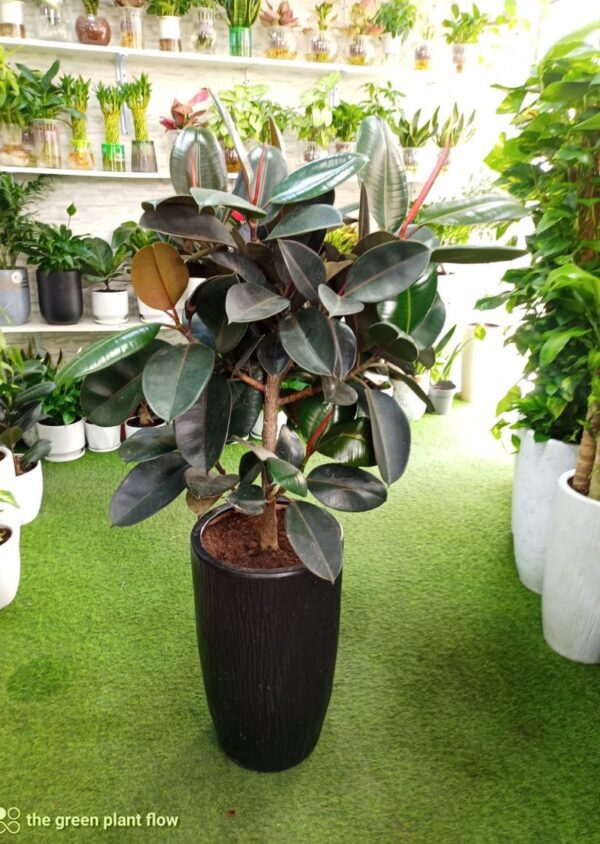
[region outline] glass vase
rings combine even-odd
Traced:
[[[71,142],[72,150],[69,155],[69,164],[72,169],[86,171],[93,170],[95,166],[95,158],[91,150],[91,145],[89,141],[73,141]]]
[[[306,60],[321,63],[331,62],[335,59],[338,49],[336,39],[327,31],[321,31],[314,33],[309,33],[305,54]]]
[[[376,52],[375,46],[371,37],[366,35],[357,35],[347,45],[345,59],[348,64],[359,66],[365,66],[373,64],[375,58]]]
[[[228,173],[237,173],[241,171],[240,162],[239,157],[237,152],[234,148],[224,147],[224,152],[226,167]]]
[[[78,39],[81,44],[96,46],[109,46],[111,38],[111,28],[109,22],[105,17],[98,15],[80,15],[76,21],[75,28]]]
[[[414,64],[415,70],[424,71],[429,71],[431,68],[433,53],[432,43],[423,41],[415,48],[414,59]]]
[[[30,166],[31,162],[31,157],[29,152],[23,144],[23,133],[22,128],[18,124],[0,123],[0,165],[7,166]]]
[[[322,157],[324,152],[323,148],[318,144],[314,142],[310,142],[306,144],[303,153],[303,160],[307,163],[315,161]]]
[[[159,29],[159,50],[167,52],[182,52],[181,29],[181,19],[177,16],[161,16],[158,21]]]
[[[192,46],[195,51],[206,54],[214,54],[217,41],[217,36],[214,24],[214,10],[204,7],[200,7],[195,10],[193,34],[192,35]]]
[[[41,2],[37,22],[37,37],[44,40],[69,41],[70,37],[70,27],[67,12],[63,0],[48,0],[48,2]]]
[[[26,28],[24,22],[24,8],[25,4],[20,0],[0,0],[0,36],[19,39],[26,39]]]
[[[252,31],[250,27],[230,27],[229,32],[229,37],[230,55],[241,57],[250,57],[252,54]]]
[[[56,169],[62,166],[60,143],[57,120],[53,119],[39,120],[32,121],[33,134],[34,138],[34,150],[37,166],[52,169]]]
[[[297,55],[297,39],[289,26],[274,26],[267,29],[267,47],[265,51],[265,56],[272,59],[294,59]]]
[[[133,141],[132,143],[132,164],[131,168],[133,172],[157,172],[158,169],[154,141]]]
[[[142,12],[142,8],[123,7],[121,10],[121,23],[120,21],[121,47],[128,48],[143,49],[144,45],[143,40],[143,33]]]
[[[471,52],[469,48],[473,45],[459,44],[452,44],[452,62],[455,66],[456,72],[461,73],[464,71],[467,60]]]
[[[334,143],[334,153],[339,154],[348,153],[353,151],[354,144],[352,142],[344,141],[337,139]]]
[[[102,154],[102,164],[103,170],[111,172],[126,172],[126,167],[125,148],[123,144],[111,144],[103,143],[101,148]]]

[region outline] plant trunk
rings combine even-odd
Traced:
[[[589,410],[579,449],[577,464],[573,481],[573,488],[578,492],[587,496],[591,491],[591,483],[593,479],[595,494],[600,498],[600,480],[594,477],[594,464],[598,465],[597,454],[597,440],[600,433],[600,409],[596,403]]]
[[[270,451],[275,452],[277,440],[277,420],[279,408],[280,377],[268,375],[264,396],[262,441],[264,447]],[[260,540],[261,550],[278,550],[278,527],[276,505],[276,498],[268,503],[263,515],[261,523]],[[266,495],[268,487],[266,472],[263,477],[263,488]]]

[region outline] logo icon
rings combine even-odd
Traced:
[[[0,836],[2,836],[5,832],[13,835],[20,832],[21,825],[19,821],[20,815],[20,811],[17,807],[13,807],[6,809],[0,806]]]

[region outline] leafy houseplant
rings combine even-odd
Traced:
[[[422,151],[435,132],[431,119],[420,123],[421,113],[419,108],[410,120],[403,116],[399,118],[395,130],[403,149],[403,158],[406,169],[410,171],[418,171],[422,161]]]
[[[29,153],[24,147],[22,141],[22,129],[24,122],[20,92],[19,78],[7,60],[9,56],[4,48],[0,46],[0,165],[15,166],[29,166],[31,162]]]
[[[259,16],[261,5],[261,0],[222,0],[221,4],[226,14],[229,24],[229,37],[230,55],[235,56],[251,57],[252,53],[252,27]]]
[[[439,105],[435,110],[431,119],[432,137],[438,148],[442,149],[448,146],[453,148],[460,144],[467,143],[473,136],[475,132],[475,128],[474,124],[476,112],[475,110],[468,116],[460,112],[456,103],[454,103],[451,113],[443,123],[439,120]],[[450,156],[446,159],[445,167],[449,166],[451,162]]]
[[[323,150],[333,139],[334,134],[333,123],[333,111],[331,103],[331,95],[340,78],[340,73],[331,73],[316,82],[313,87],[303,92],[300,98],[300,110],[295,120],[295,124],[298,140],[306,140],[308,143],[304,153],[305,161],[315,160],[321,156]]]
[[[51,446],[46,459],[52,462],[69,462],[79,458],[85,453],[85,430],[80,400],[81,386],[79,381],[62,379],[61,384],[57,383],[53,390],[46,395],[43,401],[42,408],[44,416],[43,421],[38,421],[37,426],[39,435],[50,442]],[[48,370],[49,375],[56,382],[58,369],[50,366]]]
[[[92,309],[95,320],[100,324],[115,325],[122,325],[127,321],[128,311],[128,293],[127,288],[111,288],[111,283],[122,275],[124,267],[130,256],[130,250],[127,243],[123,243],[114,251],[112,245],[100,238],[91,238],[86,241],[87,253],[83,267],[83,272],[90,283],[103,286],[92,289]]]
[[[104,170],[116,172],[124,172],[126,168],[124,145],[120,143],[120,130],[119,123],[122,109],[125,99],[125,93],[123,87],[118,85],[108,86],[100,81],[94,90],[104,119],[105,127],[105,142],[102,146],[102,161]]]
[[[147,111],[150,101],[152,88],[148,76],[143,72],[138,79],[134,79],[128,83],[124,83],[123,88],[124,101],[132,112],[134,127],[135,139],[132,143],[132,171],[137,172],[157,172],[157,163],[154,145],[149,136],[147,121]]]
[[[243,142],[257,141],[266,123],[265,116],[264,99],[269,87],[261,84],[253,85],[240,84],[219,92],[219,98],[227,108],[235,123],[239,134]],[[212,130],[225,150],[234,151],[229,160],[226,154],[229,172],[235,172],[239,171],[239,162],[228,127],[219,114],[215,114],[208,122],[208,128]]]
[[[293,28],[298,26],[299,22],[287,0],[282,0],[276,10],[267,0],[266,6],[260,13],[260,21],[267,29],[267,48],[265,52],[265,57],[276,59],[294,59],[297,54],[297,46],[295,37],[292,32]]]
[[[314,6],[313,20],[317,30],[316,34],[310,29],[304,30],[310,37],[307,51],[305,55],[306,60],[322,63],[334,61],[338,51],[337,43],[330,31],[337,19],[335,11],[335,2],[324,1]]]
[[[410,0],[388,0],[380,5],[375,15],[374,22],[389,38],[397,43],[392,46],[397,47],[399,42],[404,42],[415,25],[417,17],[416,5]],[[384,40],[384,50],[386,54],[392,51],[386,47]]]
[[[30,299],[27,266],[17,266],[18,259],[23,250],[23,243],[32,238],[35,224],[28,212],[32,204],[43,197],[49,189],[50,180],[43,176],[24,182],[17,182],[11,174],[3,172],[0,176],[0,324],[22,325],[28,321],[30,312]]]
[[[31,238],[24,242],[23,250],[33,265],[37,266],[37,275],[38,296],[41,314],[49,324],[74,324],[80,321],[83,311],[81,269],[88,255],[86,240],[83,236],[73,234],[70,224],[71,217],[77,212],[72,204],[67,210],[68,223],[57,225],[38,223],[33,232]]]
[[[159,49],[163,51],[178,52],[182,51],[181,30],[181,19],[189,10],[192,4],[190,0],[150,0],[147,9],[147,14],[159,16]]]
[[[365,99],[358,103],[365,116],[375,116],[383,119],[397,134],[397,127],[402,115],[402,101],[405,95],[395,87],[394,82],[388,81],[384,86],[369,82],[360,87],[365,93]]]
[[[382,373],[411,371],[418,357],[426,360],[443,322],[443,306],[436,295],[409,309],[420,331],[418,340],[380,317],[379,307],[392,299],[406,315],[408,292],[433,262],[453,259],[447,251],[433,246],[426,231],[410,229],[426,194],[409,211],[400,151],[390,130],[375,118],[367,118],[359,133],[359,151],[309,163],[288,176],[280,149],[265,144],[247,153],[218,97],[214,102],[235,139],[243,170],[232,194],[208,187],[162,201],[146,203],[140,225],[179,240],[181,249],[159,242],[138,251],[132,262],[132,282],[139,297],[173,317],[182,342],[173,346],[156,339],[158,326],[133,327],[84,351],[61,371],[58,379],[84,378],[82,399],[87,415],[100,424],[118,424],[143,397],[167,427],[134,436],[120,448],[125,460],[137,463],[114,494],[110,507],[113,524],[124,527],[148,518],[186,490],[188,506],[199,519],[193,531],[193,564],[199,640],[205,686],[221,745],[239,763],[259,770],[281,770],[304,759],[316,744],[331,692],[338,625],[343,550],[341,528],[329,512],[304,499],[309,490],[320,504],[344,511],[365,511],[385,503],[388,485],[401,478],[409,455],[410,427],[394,400],[377,389]],[[342,214],[332,206],[334,189],[356,173],[362,184],[358,224],[360,238],[350,259],[324,261],[322,250],[326,231],[342,224]],[[191,263],[202,268],[206,281],[187,299],[185,321],[179,321],[176,304],[187,286]],[[238,471],[226,471],[220,459],[227,440],[237,443]],[[478,250],[478,260],[515,257],[520,251],[495,247],[493,252]],[[262,409],[264,422],[260,446],[245,440]],[[331,458],[327,464],[308,468],[315,453]],[[490,210],[473,200],[468,217]],[[370,214],[383,228],[369,232]],[[382,480],[364,469],[377,464]],[[279,412],[289,419],[278,433]],[[234,686],[218,679],[235,676]],[[227,504],[213,509],[224,494]]]
[[[570,264],[595,277],[600,273],[600,262],[596,246],[598,197],[597,170],[598,89],[594,57],[582,33],[575,33],[552,48],[524,84],[507,90],[500,112],[513,115],[514,136],[502,136],[497,147],[487,156],[486,163],[500,174],[498,184],[530,207],[535,230],[526,241],[532,257],[528,266],[509,270],[504,277],[509,289],[479,302],[482,308],[504,304],[510,313],[517,309],[521,314],[520,324],[508,339],[524,359],[524,376],[529,389],[513,388],[499,406],[498,436],[505,426],[519,434],[520,448],[515,468],[513,503],[513,525],[516,559],[521,580],[534,591],[541,591],[555,485],[562,472],[575,467],[577,444],[592,422],[585,423],[592,386],[589,334],[582,315],[574,310],[563,289],[560,296],[548,281]],[[576,273],[572,280],[574,290],[579,279]]]
[[[34,138],[34,153],[38,166],[53,168],[60,168],[61,162],[60,145],[56,121],[61,113],[70,112],[60,86],[54,81],[60,67],[58,59],[44,72],[18,63],[19,77],[19,106],[23,115],[23,121],[32,127]]]
[[[98,14],[99,4],[99,0],[82,0],[84,13],[77,18],[75,28],[78,39],[80,43],[94,46],[109,46],[112,32],[110,24],[107,18]]]
[[[347,48],[346,61],[353,65],[367,65],[373,62],[375,55],[375,47],[372,42],[372,36],[381,34],[383,28],[375,23],[376,14],[373,5],[373,0],[358,0],[350,7],[350,23],[340,28],[348,35],[350,41]]]
[[[341,100],[332,108],[332,130],[336,143],[336,152],[340,152],[347,151],[350,144],[355,141],[358,129],[361,122],[365,115],[360,106],[343,100]]]
[[[66,104],[72,111],[71,122],[73,151],[69,157],[70,164],[75,169],[89,170],[94,168],[95,160],[87,136],[87,112],[90,93],[91,79],[84,79],[80,74],[77,78],[66,74],[61,77],[60,83],[63,96]]]
[[[477,44],[483,32],[487,29],[509,21],[506,16],[499,16],[495,19],[491,19],[486,13],[482,13],[476,3],[473,3],[471,12],[460,10],[458,3],[452,3],[451,8],[451,17],[443,20],[442,25],[445,30],[444,37],[447,43],[453,47],[452,60],[456,67],[457,72],[463,72],[466,59],[466,45],[473,45]]]
[[[435,362],[431,369],[431,386],[429,390],[429,397],[433,404],[436,413],[443,415],[449,413],[456,390],[456,385],[451,379],[453,369],[458,358],[468,344],[476,340],[483,340],[486,335],[486,328],[482,325],[475,326],[472,336],[454,345],[452,349],[447,351],[448,344],[454,336],[457,325],[453,325],[435,346]]]

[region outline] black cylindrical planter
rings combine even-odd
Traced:
[[[49,324],[75,324],[79,322],[83,312],[82,277],[80,271],[54,272],[46,274],[39,268],[36,273],[40,313]]]
[[[30,294],[27,267],[15,267],[15,268],[0,270],[0,326],[23,325],[28,321],[30,313]]]
[[[331,696],[337,649],[341,593],[341,574],[334,585],[313,575],[304,567],[274,570],[235,569],[214,559],[202,546],[202,532],[208,521],[229,507],[221,507],[199,520],[191,535],[193,577],[199,651],[208,706],[222,749],[238,764],[257,771],[279,771],[296,765],[311,753],[318,740]]]

